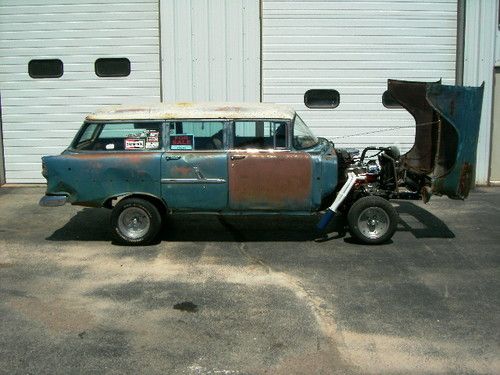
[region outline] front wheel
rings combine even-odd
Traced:
[[[144,245],[149,243],[154,240],[161,227],[161,217],[157,208],[151,203],[146,200],[138,198],[128,198],[122,200],[114,207],[111,218],[111,223],[113,230],[114,237],[119,243],[131,245]]]
[[[368,244],[380,244],[386,242],[392,237],[396,230],[398,221],[398,215],[396,211],[389,201],[383,198],[376,196],[366,196],[356,201],[350,208],[347,216],[350,233],[353,237],[362,242]]]

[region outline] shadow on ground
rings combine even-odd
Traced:
[[[327,228],[326,233],[338,233],[333,236],[326,236],[315,228],[320,216],[274,216],[269,215],[251,216],[236,216],[194,215],[180,214],[168,218],[164,226],[161,237],[161,241],[203,241],[228,242],[309,241],[316,240],[320,242],[344,237],[346,233],[346,223],[343,217],[335,217]],[[85,208],[72,217],[69,222],[46,239],[52,241],[111,241],[110,218],[111,211],[104,209],[97,209]],[[397,209],[400,216],[399,231],[409,231],[417,238],[455,238],[454,234],[444,222],[426,210],[411,202],[403,201],[398,203]],[[353,241],[349,238],[345,238],[349,242]]]

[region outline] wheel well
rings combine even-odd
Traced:
[[[103,207],[112,209],[116,204],[119,201],[130,198],[138,198],[143,199],[153,204],[159,211],[162,217],[167,213],[167,206],[165,202],[161,199],[155,196],[147,194],[135,193],[126,195],[116,196],[108,198],[103,204]]]

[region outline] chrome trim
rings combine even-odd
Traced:
[[[67,197],[65,196],[52,196],[46,195],[40,199],[39,204],[40,206],[45,207],[52,207],[63,206],[67,201]]]
[[[226,183],[226,179],[216,178],[206,178],[202,179],[194,178],[162,178],[161,181],[162,184],[221,184]]]

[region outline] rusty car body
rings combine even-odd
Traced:
[[[465,199],[473,182],[482,92],[482,88],[446,86],[439,82],[429,83],[389,80],[388,89],[394,98],[416,118],[415,146],[402,156],[395,147],[368,147],[357,156],[348,150],[337,149],[331,141],[314,136],[293,109],[275,104],[193,103],[163,103],[151,106],[121,106],[108,108],[87,116],[82,127],[69,147],[60,155],[42,157],[42,172],[47,181],[47,192],[39,203],[44,206],[58,206],[66,203],[92,207],[106,207],[112,209],[112,227],[116,240],[128,244],[148,244],[160,233],[163,215],[180,212],[227,214],[266,214],[308,215],[325,212],[318,226],[323,229],[335,213],[346,214],[351,234],[362,242],[372,244],[388,241],[396,229],[398,215],[388,199],[429,199],[432,194],[443,194],[455,199]]]

